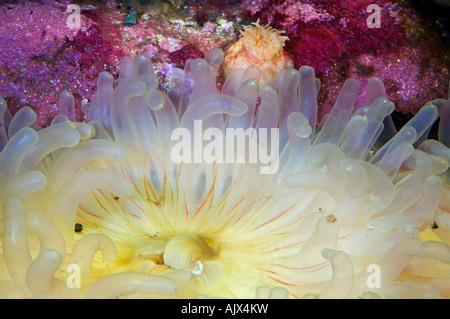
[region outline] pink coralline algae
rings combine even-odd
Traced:
[[[185,61],[189,59],[203,58],[203,53],[193,45],[189,44],[188,44],[177,50],[170,53],[169,56],[170,59],[176,67],[180,68],[184,68]]]
[[[108,54],[111,50],[112,44],[105,41],[102,36],[101,26],[91,20],[88,14],[81,14],[80,28],[71,28],[66,24],[71,13],[56,6],[26,2],[22,4],[5,5],[0,7],[0,19],[2,23],[0,27],[0,95],[4,97],[13,113],[20,107],[29,106],[35,109],[39,115],[38,123],[45,126],[56,113],[56,107],[59,96],[63,90],[71,91],[79,103],[83,97],[89,96],[90,92],[95,89],[95,83],[98,73],[105,69],[112,71],[111,62],[120,57],[115,58]],[[79,107],[76,114],[79,120],[82,116]],[[115,50],[116,54],[121,51]]]
[[[60,94],[67,89],[76,99],[76,120],[83,120],[84,115],[81,110],[80,105],[83,99],[92,99],[98,74],[104,71],[117,75],[120,60],[126,55],[145,54],[152,57],[156,68],[163,76],[167,75],[174,66],[183,66],[186,59],[203,56],[204,52],[216,46],[223,46],[234,39],[234,30],[228,23],[211,29],[211,24],[207,24],[209,32],[203,32],[205,28],[198,26],[194,20],[187,21],[185,16],[173,16],[174,6],[154,6],[147,12],[140,12],[136,25],[124,25],[123,21],[127,15],[125,11],[118,9],[119,5],[115,0],[90,4],[80,4],[81,21],[80,28],[68,28],[67,21],[73,12],[66,12],[70,2],[59,3],[53,0],[47,0],[40,3],[24,1],[18,4],[6,4],[0,5],[0,81],[0,96],[4,97],[13,114],[22,106],[29,106],[37,112],[39,125],[46,126],[57,113],[57,102]]]
[[[23,1],[0,5],[0,95],[4,96],[13,114],[22,106],[29,106],[38,112],[38,123],[45,127],[56,113],[58,97],[65,89],[73,94],[77,104],[76,119],[83,120],[84,115],[79,106],[83,99],[92,100],[98,74],[105,70],[117,76],[119,61],[126,55],[144,54],[151,57],[156,70],[163,79],[168,79],[174,67],[183,67],[186,59],[203,57],[206,52],[215,47],[225,50],[238,39],[238,31],[258,20],[284,32],[288,39],[285,49],[292,57],[296,68],[306,65],[312,66],[321,82],[319,119],[329,111],[345,79],[353,77],[361,81],[363,93],[370,77],[379,77],[385,84],[388,97],[395,102],[397,111],[414,113],[427,101],[445,96],[448,87],[450,59],[444,32],[440,36],[436,29],[449,21],[433,16],[423,16],[404,1],[394,2],[383,0],[376,3],[380,10],[380,28],[370,28],[367,23],[371,13],[368,7],[374,1],[270,0],[216,1],[212,0],[134,1],[109,0],[104,2],[80,1],[81,23],[80,28],[69,28],[66,22],[72,12],[66,12],[70,1],[47,0],[38,2]],[[137,11],[136,25],[124,25],[124,19],[132,11]],[[424,0],[428,8],[439,5]],[[363,102],[360,97],[357,107]]]
[[[397,3],[389,1],[376,1],[377,6],[380,10],[380,27],[369,28],[368,24],[374,11],[368,9],[374,2],[370,0],[353,1],[344,0],[340,1],[271,1],[247,10],[252,19],[260,18],[262,22],[270,24],[279,29],[286,30],[286,34],[290,39],[286,46],[293,56],[297,68],[303,65],[311,65],[322,82],[322,87],[319,95],[322,115],[327,114],[332,106],[328,101],[333,101],[337,95],[344,79],[352,77],[362,81],[362,93],[370,78],[376,76],[385,83],[388,97],[396,103],[396,110],[406,113],[410,112],[414,113],[428,101],[445,95],[448,86],[450,58],[448,54],[448,49],[436,35],[432,17],[420,18],[418,13],[401,0]],[[356,105],[361,106],[361,97]]]

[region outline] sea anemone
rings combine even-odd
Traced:
[[[73,115],[74,98],[66,92],[61,95],[59,111],[49,127],[42,129],[35,124],[36,114],[29,108],[24,108],[11,117],[1,98],[0,165],[2,230],[0,291],[2,297],[69,298],[161,297],[166,298],[216,297],[239,298],[339,298],[410,297],[429,298],[450,297],[450,226],[448,181],[449,151],[443,143],[448,143],[449,100],[440,99],[426,105],[398,132],[383,123],[395,107],[387,98],[382,82],[374,77],[369,83],[364,106],[353,111],[360,86],[355,78],[346,81],[331,113],[317,126],[317,95],[320,85],[311,66],[282,70],[271,85],[260,86],[257,78],[244,74],[227,78],[218,94],[215,75],[223,59],[223,51],[213,49],[203,59],[187,60],[184,70],[174,68],[166,94],[158,89],[159,83],[149,58],[144,56],[126,57],[122,60],[118,79],[105,72],[99,75],[95,100],[82,105],[87,121],[76,122]],[[440,142],[424,138],[440,114],[441,118]],[[191,144],[184,133],[201,137]],[[250,160],[256,148],[259,156],[256,161]]]
[[[251,67],[253,72],[260,73],[259,80],[259,85],[272,84],[277,73],[284,69],[293,67],[293,58],[283,49],[288,37],[283,35],[284,31],[277,30],[268,25],[260,25],[258,21],[248,26],[244,26],[244,30],[240,32],[241,36],[239,40],[231,45],[226,51],[222,67],[224,73],[228,78],[232,72],[244,71]]]

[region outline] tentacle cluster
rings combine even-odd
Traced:
[[[258,85],[259,73],[253,68],[231,72],[219,93],[215,76],[224,57],[220,50],[212,50],[202,59],[188,60],[184,70],[174,68],[167,93],[162,92],[149,58],[142,56],[123,58],[117,80],[107,73],[100,74],[95,100],[82,105],[87,121],[80,123],[73,119],[73,98],[66,92],[62,93],[59,112],[47,129],[35,125],[36,113],[25,107],[12,117],[0,98],[0,188],[2,243],[0,294],[8,297],[65,298],[104,298],[141,295],[149,297],[194,297],[198,296],[242,298],[299,298],[450,297],[450,207],[447,172],[450,158],[448,126],[450,107],[449,99],[441,99],[428,103],[397,133],[388,117],[395,105],[387,99],[382,81],[375,78],[369,81],[364,108],[353,110],[359,91],[359,81],[352,79],[346,81],[331,113],[317,126],[317,95],[320,85],[311,67],[280,71],[271,85]],[[440,141],[426,139],[429,128],[441,116]],[[251,162],[251,151],[257,149],[260,156]],[[240,146],[231,142],[243,137],[245,142]],[[74,231],[74,224],[82,225],[82,230]]]

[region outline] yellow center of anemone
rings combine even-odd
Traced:
[[[75,234],[75,243],[88,233],[101,233],[114,240],[117,250],[117,258],[111,262],[105,262],[100,253],[96,254],[92,266],[92,277],[94,281],[106,275],[130,271],[170,276],[173,271],[180,271],[190,278],[189,286],[182,279],[176,296],[190,298],[200,295],[235,297],[243,297],[254,294],[255,289],[261,285],[261,280],[257,278],[257,270],[264,265],[257,266],[261,250],[271,246],[263,239],[253,242],[244,238],[247,231],[247,227],[252,224],[252,216],[247,209],[241,213],[241,221],[248,219],[245,223],[232,223],[244,201],[243,198],[228,211],[224,210],[226,203],[226,197],[219,201],[219,205],[213,205],[214,186],[210,189],[206,198],[192,206],[182,203],[179,210],[180,198],[168,195],[173,192],[167,188],[163,191],[164,195],[157,201],[151,183],[146,182],[146,194],[136,191],[130,196],[122,197],[110,196],[101,191],[96,191],[84,198],[77,215],[77,222],[84,225],[83,231]],[[229,216],[221,221],[220,215]]]

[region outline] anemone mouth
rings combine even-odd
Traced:
[[[200,268],[193,271],[197,274],[201,274],[203,268],[202,264],[209,260],[213,259],[214,256],[217,256],[217,249],[212,249],[211,245],[212,241],[203,239],[195,235],[190,234],[188,235],[180,235],[173,238],[166,244],[164,252],[164,263],[174,269],[184,269],[188,267],[192,267],[192,265],[197,264]]]
[[[359,81],[352,79],[346,81],[331,113],[317,126],[317,92],[320,87],[312,68],[288,69],[279,73],[272,84],[259,87],[256,70],[237,70],[225,81],[221,93],[217,92],[215,76],[223,57],[223,52],[214,49],[204,59],[188,60],[184,70],[174,70],[167,94],[160,91],[149,57],[127,57],[122,61],[118,80],[106,73],[99,75],[96,99],[83,105],[89,123],[70,121],[74,102],[65,92],[59,109],[67,113],[56,116],[49,128],[34,128],[35,114],[27,108],[9,119],[4,101],[0,99],[2,119],[0,165],[2,216],[2,267],[8,293],[24,297],[114,298],[123,296],[170,297],[222,296],[235,298],[274,297],[368,298],[373,297],[450,297],[448,185],[449,150],[442,142],[426,140],[427,131],[440,115],[442,123],[448,121],[448,100],[438,100],[426,105],[398,133],[383,123],[395,106],[386,98],[383,84],[376,78],[369,82],[366,94],[366,106],[353,110],[359,91]],[[67,284],[78,275],[70,271],[77,268],[81,284],[73,290]],[[381,269],[374,283],[368,269]],[[443,142],[447,141],[445,127],[438,131]]]
[[[157,191],[152,188],[160,183],[145,182],[144,194],[136,187],[133,193],[122,197],[99,190],[95,191],[81,201],[75,222],[83,225],[83,231],[75,235],[74,246],[86,235],[100,233],[113,240],[117,248],[117,258],[112,262],[105,262],[97,253],[92,264],[92,279],[97,280],[107,274],[115,274],[127,271],[135,271],[151,274],[165,274],[175,270],[191,273],[191,292],[183,292],[184,296],[194,297],[195,293],[216,296],[219,291],[221,296],[233,298],[246,296],[257,288],[261,280],[256,279],[254,274],[260,274],[266,278],[263,282],[275,281],[286,284],[295,283],[291,275],[284,276],[273,270],[271,265],[274,255],[292,254],[283,252],[303,244],[292,243],[283,247],[271,238],[263,238],[267,233],[277,238],[288,232],[294,225],[288,214],[295,206],[285,207],[280,214],[269,219],[258,216],[262,211],[269,210],[280,205],[277,201],[269,197],[255,202],[239,195],[239,188],[228,183],[222,189],[215,184],[216,175],[204,190],[204,196],[189,194],[183,197],[173,195],[173,188],[163,187],[159,198],[155,195]],[[325,217],[326,207],[331,206],[332,201],[322,194],[322,208],[317,211],[318,217]],[[230,274],[240,273],[247,278],[245,284],[235,279]],[[240,282],[241,287],[234,292],[233,288]],[[200,192],[204,187],[196,187],[196,193]],[[181,188],[176,182],[174,189]],[[128,171],[125,167],[121,169],[124,173]],[[130,180],[135,187],[137,182]],[[183,202],[183,198],[191,203]],[[275,208],[278,212],[282,208]]]

